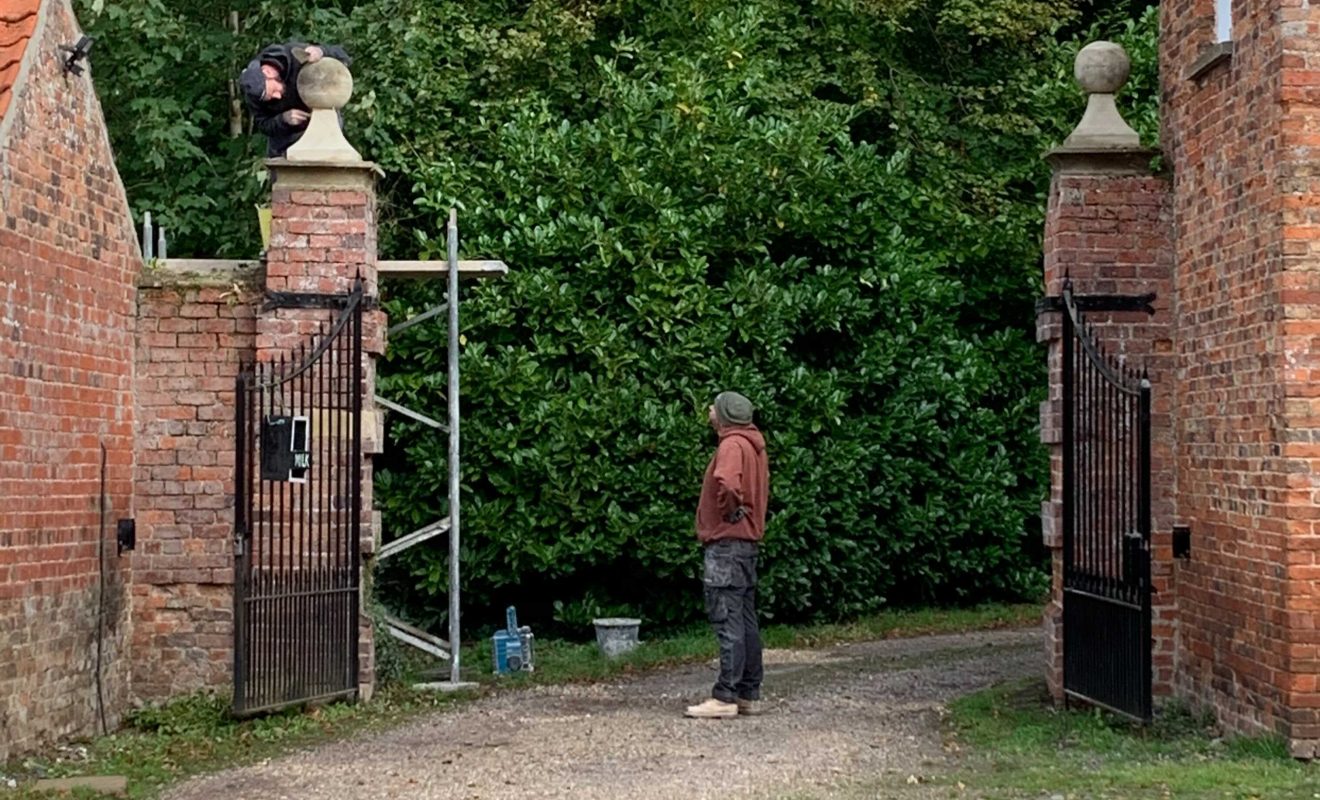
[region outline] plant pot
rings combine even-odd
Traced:
[[[593,620],[598,645],[602,653],[607,657],[612,658],[623,654],[635,649],[638,644],[638,633],[641,620],[633,618],[600,618]]]

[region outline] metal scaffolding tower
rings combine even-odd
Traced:
[[[390,328],[389,336],[447,313],[448,324],[447,383],[448,421],[444,423],[384,398],[376,397],[376,405],[448,434],[448,515],[412,532],[383,544],[377,555],[377,560],[384,560],[421,543],[447,533],[449,537],[449,566],[448,641],[392,617],[386,620],[386,628],[393,637],[433,655],[450,660],[450,681],[435,685],[442,689],[462,688],[460,655],[461,647],[460,612],[460,482],[461,478],[459,357],[460,351],[460,278],[502,277],[509,270],[502,261],[459,261],[457,211],[451,208],[447,231],[447,262],[409,261],[380,261],[377,268],[381,277],[425,278],[444,276],[448,282],[445,302]]]

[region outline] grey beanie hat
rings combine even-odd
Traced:
[[[714,405],[718,421],[724,425],[747,425],[752,423],[754,408],[751,402],[743,395],[733,391],[726,391],[719,394],[714,401]]]
[[[253,59],[241,73],[239,79],[239,87],[243,94],[251,97],[253,101],[261,101],[264,96],[266,81],[261,62],[257,59]]]

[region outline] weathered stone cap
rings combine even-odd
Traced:
[[[1074,167],[1103,172],[1144,170],[1154,152],[1141,147],[1139,135],[1126,123],[1116,105],[1115,95],[1125,84],[1130,74],[1130,59],[1122,47],[1114,42],[1096,41],[1082,48],[1075,59],[1074,76],[1079,86],[1088,96],[1087,105],[1081,120],[1060,147],[1050,151],[1046,157],[1058,168]]]

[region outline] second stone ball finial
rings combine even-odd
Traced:
[[[1126,82],[1130,73],[1131,63],[1129,57],[1121,46],[1115,43],[1106,41],[1099,41],[1088,44],[1081,49],[1075,59],[1074,76],[1082,90],[1088,94],[1116,94]]]
[[[1074,75],[1079,85],[1088,95],[1088,102],[1082,120],[1064,142],[1061,150],[1099,150],[1136,149],[1140,147],[1140,137],[1123,119],[1117,108],[1114,96],[1126,82],[1130,74],[1131,62],[1123,48],[1114,42],[1097,41],[1082,47],[1075,60]]]

